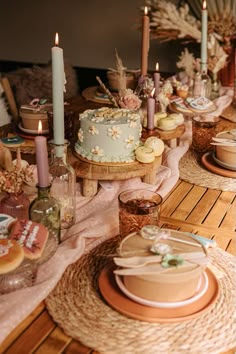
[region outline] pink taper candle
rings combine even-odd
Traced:
[[[37,136],[35,139],[36,155],[36,159],[38,178],[38,183],[39,187],[47,187],[49,184],[49,171],[48,158],[47,141],[46,137],[42,136]]]
[[[157,99],[159,95],[160,79],[159,67],[159,63],[156,63],[156,72],[154,74],[154,79],[155,95],[156,99]]]
[[[155,105],[155,99],[152,97],[148,97],[147,102],[147,129],[149,130],[153,130],[154,128],[154,121]]]
[[[149,43],[149,24],[150,22],[148,14],[147,16],[148,10],[147,6],[145,6],[143,18],[142,37],[142,42],[141,69],[141,75],[145,76],[147,75],[148,67],[148,61]]]

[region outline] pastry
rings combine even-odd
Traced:
[[[151,137],[147,138],[144,144],[144,146],[145,146],[149,148],[153,149],[155,156],[159,156],[163,153],[164,149],[164,142],[159,138],[152,136],[154,137]]]
[[[155,159],[155,154],[153,149],[145,146],[139,146],[135,151],[136,158],[139,162],[146,163],[150,163],[154,161]]]
[[[175,120],[175,121],[177,125],[180,125],[184,123],[184,117],[182,113],[172,113],[167,117],[172,118]]]
[[[167,117],[167,113],[163,112],[158,112],[154,114],[154,126],[157,127],[158,125],[158,120],[159,122],[162,118],[166,118]]]
[[[16,241],[12,240],[5,239],[1,239],[0,242],[0,274],[5,274],[17,268],[22,262],[24,258],[24,253],[23,249]]]
[[[173,130],[177,127],[177,123],[176,123],[175,119],[167,117],[168,118],[165,118],[161,119],[158,123],[158,128],[162,130]]]
[[[17,221],[10,232],[9,239],[17,241],[19,244],[23,246],[23,250],[26,258],[31,259],[36,259],[40,258],[43,252],[47,242],[48,236],[48,230],[44,225],[34,222],[30,220],[23,219]]]
[[[201,113],[205,113],[213,111],[216,108],[212,101],[205,97],[198,97],[196,98],[187,98],[186,101],[187,106],[194,112]]]
[[[0,238],[4,238],[8,234],[11,228],[16,221],[16,219],[9,215],[0,213]],[[4,237],[1,237],[1,235],[4,236]]]
[[[1,140],[4,146],[9,147],[16,147],[20,146],[24,143],[24,139],[16,135],[16,136],[2,138]]]

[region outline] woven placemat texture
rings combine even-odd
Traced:
[[[214,354],[222,352],[236,346],[236,323],[235,319],[236,285],[235,271],[236,271],[235,257],[218,248],[212,250],[212,256],[214,268],[218,272],[220,292],[217,302],[198,318],[177,323],[150,323],[129,318],[112,309],[101,297],[98,287],[98,278],[102,269],[111,259],[111,255],[116,252],[119,238],[115,237],[104,242],[79,259],[76,263],[70,265],[56,287],[46,300],[46,305],[55,322],[64,330],[66,334],[78,340],[89,347],[105,354],[119,354],[124,353],[129,354],[167,354],[171,353],[192,354]]]
[[[180,180],[181,179],[190,183],[208,188],[221,190],[224,191],[229,191],[236,192],[236,179],[234,178],[224,177],[216,174],[207,170],[202,164],[200,160],[200,156],[196,154],[193,150],[188,150],[186,154],[182,157],[179,163]]]

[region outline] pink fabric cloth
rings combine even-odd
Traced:
[[[81,194],[80,184],[77,185],[76,222],[64,235],[63,241],[59,246],[54,256],[46,263],[40,266],[36,283],[34,286],[6,294],[0,296],[0,343],[4,340],[11,331],[25,318],[29,315],[40,302],[44,300],[60,279],[67,266],[80,258],[82,254],[105,240],[118,234],[119,230],[118,219],[118,196],[121,191],[128,189],[133,189],[142,188],[156,191],[163,197],[172,190],[179,178],[179,171],[178,167],[180,158],[186,153],[191,143],[191,121],[186,121],[186,130],[182,137],[178,147],[171,149],[166,146],[163,156],[162,166],[158,169],[156,179],[156,185],[144,184],[139,177],[123,181],[114,181],[100,188],[96,196],[92,197],[83,197]],[[217,102],[218,112],[223,109],[228,102],[227,98],[223,96]]]

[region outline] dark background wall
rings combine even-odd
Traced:
[[[144,0],[39,0],[1,0],[0,23],[0,61],[11,61],[35,63],[47,63],[51,56],[51,47],[54,43],[55,33],[59,31],[60,45],[64,50],[64,56],[74,67],[97,68],[107,69],[114,66],[114,52],[116,47],[125,65],[130,69],[140,68],[141,32],[136,28],[141,19],[140,7],[144,5]],[[161,45],[157,40],[151,40],[149,56],[149,70],[154,70],[156,62],[159,62],[161,71],[173,73],[176,69],[176,61],[182,48],[172,41]]]

